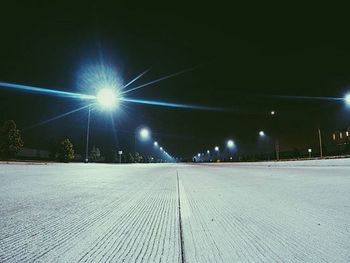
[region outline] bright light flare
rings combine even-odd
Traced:
[[[150,133],[149,129],[145,128],[142,128],[139,133],[141,138],[144,140],[148,140],[150,137]]]
[[[227,147],[230,148],[234,148],[235,144],[233,140],[228,140],[227,143]]]
[[[347,94],[346,94],[344,98],[345,102],[349,107],[350,105],[350,93],[349,93]]]
[[[259,136],[261,137],[265,137],[265,132],[263,131],[259,131]]]
[[[117,93],[116,89],[112,88],[103,88],[97,93],[97,97],[96,97],[98,102],[103,108],[112,109],[118,106],[119,102],[119,97]]]
[[[214,150],[218,152],[219,151],[219,147],[217,146],[215,146]]]

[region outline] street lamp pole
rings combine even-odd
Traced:
[[[279,159],[279,142],[278,138],[276,138],[275,143],[276,158],[277,162]]]
[[[86,164],[88,161],[88,155],[89,141],[90,125],[91,108],[91,105],[89,105],[88,110],[88,120],[87,124],[86,139],[86,145],[85,160]]]
[[[319,127],[318,129],[318,134],[319,140],[320,152],[320,156],[322,159],[323,155],[322,142],[322,140],[321,131]]]

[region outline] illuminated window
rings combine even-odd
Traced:
[[[333,140],[336,140],[336,136],[334,132],[333,135]]]
[[[340,139],[344,138],[343,137],[343,136],[342,132],[339,133]]]

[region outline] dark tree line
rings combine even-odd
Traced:
[[[20,150],[23,147],[24,143],[22,139],[20,131],[17,127],[16,124],[13,120],[8,120],[3,123],[2,127],[0,127],[0,158],[2,159],[6,159],[15,158],[17,154]]]

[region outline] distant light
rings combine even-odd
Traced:
[[[196,155],[199,157],[202,155],[199,153]]]
[[[150,138],[150,133],[149,129],[145,128],[142,128],[140,131],[140,137],[144,140],[146,140]]]
[[[219,151],[219,147],[217,146],[215,146],[214,150],[217,151]]]
[[[350,93],[349,93],[347,94],[346,94],[344,99],[346,103],[346,104],[350,106]]]
[[[259,131],[259,136],[261,137],[265,137],[265,132],[263,131]]]
[[[271,115],[275,115],[275,111],[273,109],[270,113]]]
[[[155,148],[156,147],[158,146],[158,142],[156,140],[154,143]]]
[[[346,131],[346,136],[349,137],[349,131]]]
[[[228,140],[227,143],[227,147],[229,148],[233,148],[235,145],[233,140]]]
[[[234,158],[230,157],[230,161],[231,160]]]
[[[312,151],[312,149],[309,148],[308,151],[310,154]]]
[[[211,151],[207,150],[207,154],[210,154],[210,152]]]
[[[163,147],[160,147],[160,150],[163,151]]]
[[[116,107],[119,101],[119,100],[116,89],[112,88],[102,88],[97,94],[97,100],[100,105],[105,108],[111,109]]]

